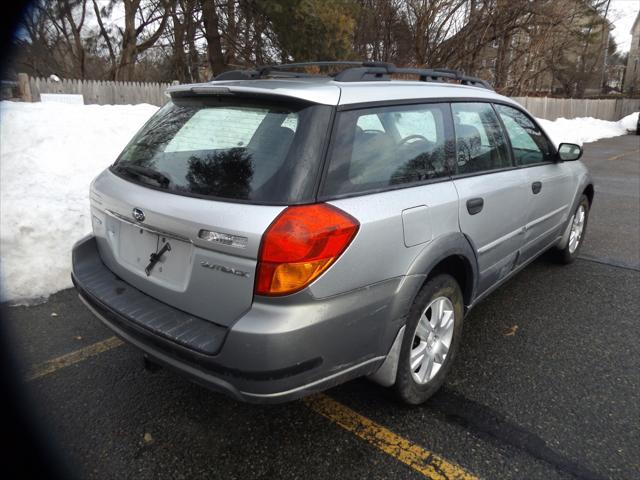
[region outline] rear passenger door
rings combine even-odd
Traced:
[[[528,214],[525,224],[524,242],[521,253],[520,261],[525,262],[550,245],[561,233],[561,227],[568,214],[575,189],[573,178],[567,165],[557,161],[554,147],[541,130],[529,116],[518,109],[503,105],[495,105],[507,133],[516,165],[521,168],[526,177]]]
[[[519,251],[523,244],[523,230],[528,215],[526,181],[526,174],[520,169],[515,168],[497,116],[491,103],[451,103],[456,139],[456,172],[454,182],[459,198],[459,225],[461,230],[471,241],[476,252],[479,270],[478,294],[482,293],[510,273],[517,263]]]

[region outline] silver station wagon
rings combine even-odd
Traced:
[[[299,64],[227,72],[208,83],[171,87],[170,101],[148,121],[113,164],[93,181],[90,194],[93,234],[79,241],[73,248],[73,280],[85,304],[109,329],[142,351],[148,364],[172,367],[201,384],[248,402],[285,402],[363,375],[395,391],[403,401],[416,405],[428,399],[443,382],[459,348],[464,317],[475,304],[550,247],[562,263],[572,262],[580,250],[594,193],[592,181],[580,159],[582,148],[571,144],[554,145],[533,118],[515,102],[495,93],[485,81],[448,70],[398,68],[391,64],[341,62],[330,76],[301,73]],[[393,80],[398,74],[415,80]]]

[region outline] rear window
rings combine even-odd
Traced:
[[[316,136],[323,138],[322,124],[326,132],[329,115],[329,107],[213,97],[205,99],[186,98],[176,99],[160,109],[127,146],[111,169],[116,174],[134,182],[173,193],[272,204],[304,202],[311,196],[321,153]],[[315,136],[309,134],[314,129],[319,131]]]

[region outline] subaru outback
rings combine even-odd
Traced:
[[[113,164],[93,181],[90,192],[93,233],[74,245],[72,278],[84,303],[107,327],[143,352],[148,362],[173,368],[208,387],[248,402],[278,402],[291,400],[364,375],[396,391],[401,399],[413,405],[423,402],[440,387],[459,349],[464,316],[480,301],[546,250],[553,249],[560,262],[570,263],[580,251],[594,194],[592,179],[580,159],[582,147],[571,144],[555,145],[533,117],[517,103],[494,92],[485,81],[450,70],[399,68],[387,63],[341,63],[342,68],[329,75],[299,73],[300,65],[283,65],[225,72],[209,83],[173,86],[167,91],[171,99],[143,126]]]

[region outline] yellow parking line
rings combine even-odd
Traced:
[[[460,467],[381,426],[336,401],[324,394],[318,394],[304,399],[305,404],[313,410],[327,418],[341,427],[357,436],[420,473],[431,479],[450,479],[471,480],[477,478]]]
[[[65,355],[49,360],[33,367],[26,376],[26,381],[31,381],[53,373],[61,369],[80,362],[86,359],[104,352],[124,344],[121,340],[114,336]]]
[[[638,150],[631,150],[633,151],[629,151],[618,154],[611,157],[607,158],[607,160],[617,160],[628,155],[633,154],[637,154],[638,152]]]
[[[461,480],[474,480],[478,478],[460,467],[379,425],[329,397],[324,394],[316,394],[302,400],[310,409],[328,419],[420,473],[431,479],[444,480],[456,479]],[[122,341],[114,336],[81,349],[34,366],[26,376],[26,381],[30,381],[40,378],[104,352],[123,345]]]

